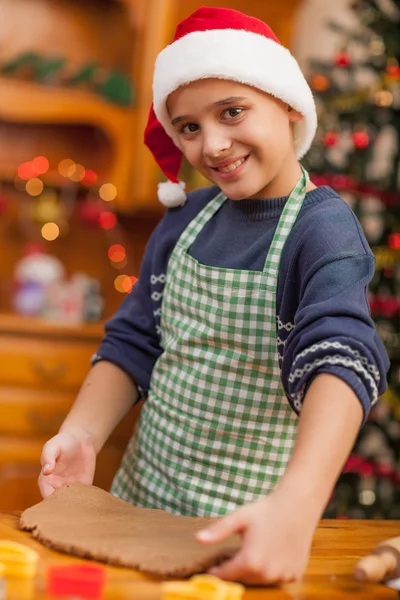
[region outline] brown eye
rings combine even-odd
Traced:
[[[193,123],[189,123],[187,124],[186,124],[180,129],[180,133],[195,133],[198,129],[198,125],[197,125]]]
[[[233,108],[226,109],[223,114],[224,114],[225,118],[226,118],[229,120],[233,119],[239,116],[243,111],[243,109],[238,107],[231,107]]]

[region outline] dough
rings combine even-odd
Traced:
[[[34,537],[50,548],[80,557],[89,558],[114,565],[127,567],[161,577],[186,577],[203,572],[233,555],[240,548],[240,537],[233,536],[224,542],[208,546],[197,543],[194,537],[194,533],[216,520],[212,518],[175,516],[160,510],[138,508],[114,497],[109,493],[97,487],[81,484],[71,484],[59,489],[40,503],[24,511],[20,520],[20,527],[31,532]]]

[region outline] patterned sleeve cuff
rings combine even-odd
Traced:
[[[337,375],[351,386],[363,405],[364,413],[368,414],[369,408],[377,402],[380,376],[377,366],[358,350],[346,344],[337,341],[333,342],[326,341],[312,345],[299,353],[294,359],[288,381],[289,396],[296,411],[300,412],[306,391],[317,374],[324,372],[329,372]]]

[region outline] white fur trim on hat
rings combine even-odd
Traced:
[[[294,141],[297,158],[300,159],[310,148],[317,126],[317,118],[315,104],[312,93],[296,60],[287,48],[264,36],[243,30],[223,29],[217,30],[197,31],[190,33],[168,45],[158,56],[155,65],[153,85],[154,110],[157,118],[178,147],[180,147],[175,129],[171,124],[166,105],[166,100],[171,93],[182,85],[204,78],[217,78],[231,80],[254,87],[284,101],[303,115],[303,119],[294,124]]]
[[[162,204],[169,208],[173,207],[182,206],[185,204],[187,197],[185,191],[185,182],[174,183],[170,181],[158,183],[158,198]]]

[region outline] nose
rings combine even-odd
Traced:
[[[203,152],[204,156],[210,159],[214,159],[219,157],[225,152],[231,148],[232,142],[225,132],[220,131],[219,128],[205,131],[203,129]]]

